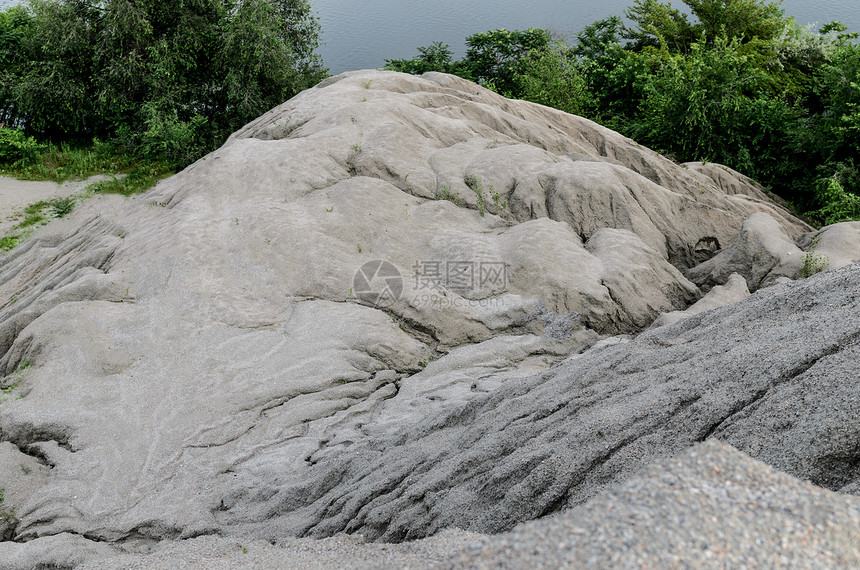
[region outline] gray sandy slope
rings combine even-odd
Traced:
[[[835,494],[785,475],[712,439],[636,474],[624,484],[562,515],[520,525],[510,532],[490,537],[449,529],[432,538],[397,544],[364,543],[359,536],[340,536],[323,540],[290,539],[277,546],[267,542],[205,537],[163,544],[150,554],[106,555],[81,564],[79,570],[169,570],[186,567],[215,569],[454,568],[562,568],[656,567],[741,568],[846,568],[860,566],[860,498]],[[31,560],[50,560],[41,539],[31,544]],[[76,550],[71,540],[65,546],[71,552]],[[9,568],[27,568],[13,563]]]
[[[757,460],[833,491],[858,492],[858,264],[851,265],[858,239],[850,226],[825,228],[817,241],[846,266],[802,282],[779,283],[778,277],[795,277],[812,229],[746,179],[728,169],[685,168],[595,123],[527,102],[511,101],[451,75],[355,72],[328,79],[236,132],[224,146],[137,199],[93,198],[0,258],[0,454],[4,489],[0,553],[25,565],[40,560],[65,568],[123,551],[141,554],[169,541],[222,539],[247,544],[359,533],[372,542],[420,539],[450,529],[495,533],[581,505],[652,463],[665,461],[698,443],[717,437]],[[735,305],[709,310],[643,333],[660,314],[684,312],[710,289],[717,291],[686,315],[745,297],[741,278],[753,294]],[[759,246],[769,252],[764,268]]]
[[[453,568],[805,568],[850,568],[860,566],[860,498],[835,494],[785,475],[712,439],[673,458],[647,468],[619,487],[563,515],[521,525],[511,532],[481,539],[480,543],[468,546],[446,562]]]
[[[326,536],[339,532],[358,532],[371,539],[398,540],[421,537],[452,526],[479,532],[500,532],[520,521],[549,515],[584,502],[649,463],[665,459],[698,442],[715,437],[779,469],[832,490],[857,492],[860,419],[860,265],[856,264],[806,281],[774,286],[732,306],[699,314],[671,326],[654,329],[628,342],[617,342],[572,356],[545,373],[503,384],[492,391],[474,394],[465,386],[442,401],[435,393],[419,398],[424,382],[421,374],[403,380],[399,394],[384,404],[361,438],[349,433],[350,446],[335,439],[311,455],[303,467],[283,473],[271,459],[261,457],[235,478],[234,494],[225,500],[225,521],[260,520],[253,534]]]

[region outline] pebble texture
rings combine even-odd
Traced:
[[[361,533],[369,540],[419,539],[450,528],[492,533],[581,504],[653,461],[662,461],[709,437],[720,437],[753,457],[832,489],[856,490],[857,426],[856,360],[858,268],[855,264],[800,284],[778,284],[734,306],[706,312],[631,339],[663,313],[684,310],[703,296],[688,272],[730,247],[750,220],[764,219],[790,243],[812,229],[728,170],[719,180],[673,162],[587,120],[529,103],[509,100],[450,75],[416,76],[374,71],[341,74],[295,97],[234,134],[223,147],[139,198],[96,197],[0,258],[0,387],[8,397],[0,406],[0,437],[6,458],[37,463],[40,469],[4,480],[15,516],[6,521],[0,559],[66,567],[119,548],[144,553],[159,543],[212,535],[247,542]],[[433,263],[465,262],[478,273],[470,282],[468,268],[439,276]],[[504,274],[480,272],[502,263]]]
[[[781,473],[757,461],[753,461],[724,444],[712,440],[695,447],[670,460],[650,467],[620,487],[563,515],[522,525],[512,532],[482,539],[482,544],[469,546],[454,558],[453,568],[831,568],[852,568],[860,565],[860,498],[834,494]]]

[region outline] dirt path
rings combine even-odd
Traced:
[[[54,182],[20,180],[12,178],[0,176],[0,238],[7,233],[21,220],[23,209],[27,206],[39,201],[71,196],[91,183],[106,178],[103,176],[93,177],[83,180],[69,181],[61,184]]]

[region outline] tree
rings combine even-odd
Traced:
[[[435,42],[428,46],[418,47],[419,55],[412,59],[386,59],[384,69],[417,75],[432,71],[462,75],[466,72],[461,63],[452,61],[454,53],[450,48],[450,46],[441,42]]]
[[[32,22],[32,17],[26,9],[19,6],[15,6],[4,12],[0,10],[0,125],[15,126],[16,108],[11,96],[9,86],[4,84],[2,78],[12,69],[20,68],[23,64],[23,51],[22,46],[24,39],[29,33]]]
[[[552,42],[550,34],[546,29],[510,30],[499,29],[483,33],[474,34],[466,38],[467,52],[464,62],[472,77],[480,83],[484,83],[507,96],[516,96],[518,76],[524,75],[524,67],[529,58],[547,52],[551,47]]]
[[[325,77],[326,73],[317,54],[319,27],[307,0],[28,0],[26,32],[21,36],[19,61],[0,73],[0,106],[31,133],[60,140],[119,137],[130,147],[182,166],[219,144],[236,128]]]
[[[697,20],[691,22],[684,13],[656,0],[635,0],[633,5],[624,12],[635,26],[624,28],[624,37],[633,41],[635,49],[639,50],[647,46],[664,46],[674,53],[689,53],[693,43],[702,43],[711,46],[720,38],[737,39],[743,44],[757,40],[764,44],[773,41],[784,29],[787,19],[778,1],[760,0],[683,0]]]
[[[612,53],[616,47],[620,48],[620,37],[624,27],[621,19],[617,15],[588,24],[576,37],[576,42],[571,49],[573,55],[586,60],[595,61],[608,57],[612,57]]]
[[[815,190],[815,204],[821,207],[813,215],[824,223],[860,218],[860,135],[860,46],[842,38],[827,62],[814,70],[811,90],[821,107],[820,112],[810,114],[800,125],[796,132],[796,144],[808,157],[808,163],[817,164],[817,176],[811,185]]]
[[[710,46],[719,38],[738,39],[742,44],[750,42],[756,38],[763,42],[771,42],[780,34],[788,21],[783,10],[780,6],[781,0],[774,1],[768,0],[684,0],[698,20],[698,25],[694,26],[694,31],[699,35],[703,34]]]
[[[627,133],[634,138],[682,160],[706,160],[725,164],[759,179],[770,179],[779,171],[792,126],[799,116],[799,111],[780,98],[770,97],[772,78],[756,64],[755,59],[743,52],[739,40],[718,39],[712,49],[697,43],[692,44],[690,53],[686,55],[676,54],[663,57],[653,73],[641,78],[643,96],[635,118]]]
[[[436,41],[432,46],[418,47],[419,55],[412,59],[386,60],[386,69],[414,74],[419,74],[431,71],[451,73],[476,82],[510,97],[520,97],[526,87],[522,81],[532,77],[532,73],[540,73],[542,78],[556,82],[550,89],[556,90],[571,77],[567,73],[562,77],[553,77],[550,67],[562,73],[563,59],[569,56],[569,48],[562,42],[553,42],[547,30],[537,29],[514,31],[499,29],[466,37],[467,53],[463,60],[452,61],[453,53],[448,45]],[[538,86],[529,79],[529,91],[537,93]]]
[[[624,27],[622,31],[623,37],[632,41],[633,48],[638,51],[648,46],[658,47],[663,46],[676,53],[687,53],[692,43],[696,41],[696,35],[693,24],[689,20],[686,15],[671,7],[671,4],[664,4],[656,0],[635,0],[633,5],[625,10],[625,16],[634,23],[636,27]]]

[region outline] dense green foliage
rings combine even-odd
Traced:
[[[452,63],[454,53],[449,46],[441,42],[434,42],[431,46],[418,47],[419,55],[411,60],[401,59],[386,60],[386,68],[415,75],[433,71],[455,74],[472,79],[463,62]]]
[[[97,140],[84,144],[64,142],[58,144],[37,142],[33,137],[27,137],[21,129],[2,128],[0,132],[0,175],[33,180],[50,180],[61,183],[69,180],[86,178],[93,175],[104,173],[126,173],[141,167],[151,171],[154,167],[162,173],[170,171],[169,166],[157,161],[142,159],[125,153],[118,142],[107,143]]]
[[[834,21],[817,32],[798,26],[777,3],[765,0],[685,0],[690,16],[659,0],[635,0],[622,19],[616,16],[588,25],[572,44],[552,39],[546,30],[499,31],[469,36],[466,58],[454,62],[449,47],[438,43],[412,60],[388,60],[387,68],[415,73],[438,69],[472,79],[507,96],[533,101],[591,118],[680,161],[703,160],[724,163],[756,179],[789,200],[819,224],[860,218],[860,51],[855,34],[845,34],[845,27]]]
[[[40,144],[31,136],[28,137],[21,129],[0,128],[0,163],[4,163],[9,164],[12,168],[27,167],[37,162],[40,153],[45,147],[45,145]]]
[[[49,141],[90,141],[95,137],[121,143],[127,153],[177,167],[186,165],[223,142],[229,134],[248,121],[322,79],[326,73],[316,53],[319,27],[307,0],[28,0],[26,7],[16,7],[0,13],[0,124],[23,127],[27,134]]]

